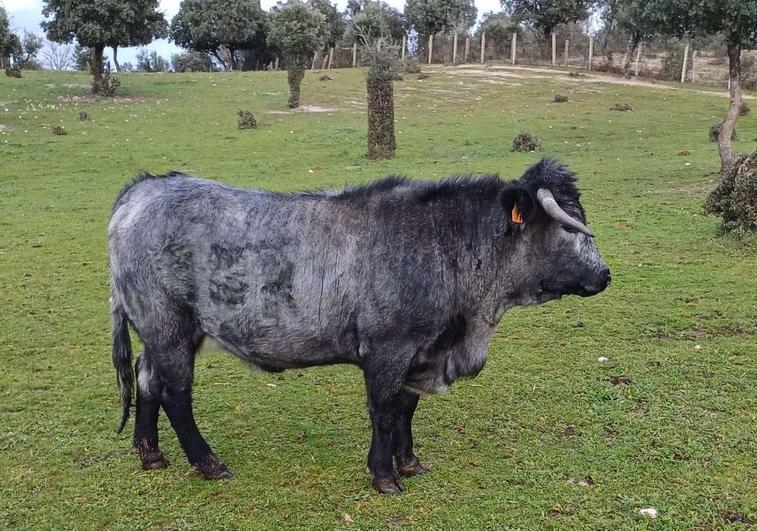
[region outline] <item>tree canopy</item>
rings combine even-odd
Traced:
[[[358,33],[368,40],[376,40],[380,38],[397,42],[401,41],[406,29],[406,24],[403,14],[383,1],[367,0],[360,2],[353,0],[353,4],[347,6],[351,16],[347,37],[354,40],[354,35]]]
[[[227,68],[238,69],[238,53],[242,50],[256,47],[265,41],[270,18],[260,7],[259,2],[255,0],[182,0],[178,14],[173,19],[171,25],[171,38],[178,46],[190,50],[212,54]]]
[[[476,22],[477,10],[473,0],[407,0],[405,6],[405,14],[408,24],[414,28],[416,32],[424,36],[466,28],[470,28]]]
[[[595,2],[591,0],[551,0],[547,2],[540,0],[500,0],[501,4],[505,11],[509,15],[517,22],[526,24],[541,32],[545,36],[550,35],[558,25],[573,22],[587,18],[590,9]]]
[[[331,47],[336,46],[337,42],[343,37],[346,27],[346,23],[341,12],[338,11],[337,7],[328,0],[307,0],[307,5],[324,15],[327,25],[327,32],[325,38],[325,45]]]
[[[277,48],[281,53],[286,62],[298,62],[303,61],[324,46],[328,32],[328,24],[323,14],[298,0],[291,0],[279,8],[272,16],[272,24],[268,39],[269,44]]]
[[[159,0],[99,0],[95,2],[90,0],[44,0],[43,15],[51,19],[41,23],[49,39],[56,42],[68,43],[74,40],[87,47],[108,46],[132,46],[149,44],[153,39],[165,37],[167,33],[167,24],[162,14],[158,9]]]

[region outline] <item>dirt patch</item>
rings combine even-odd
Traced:
[[[347,109],[337,108],[333,108],[325,107],[314,105],[306,105],[304,106],[300,106],[291,110],[287,111],[279,110],[272,110],[264,111],[270,114],[281,114],[304,113],[326,113],[343,112]]]
[[[50,84],[46,84],[45,87],[48,88],[66,88],[85,89],[89,89],[91,85],[85,84],[73,84],[69,83],[57,84],[54,83]]]
[[[558,81],[567,81],[577,83],[605,83],[618,85],[637,86],[661,90],[681,90],[722,97],[729,97],[728,92],[679,87],[636,78],[625,78],[591,71],[582,76],[569,76],[570,72],[564,70],[523,66],[492,66],[484,69],[477,65],[454,66],[437,67],[446,72],[492,78],[507,77],[525,79],[547,79],[561,77]],[[743,99],[757,99],[757,96],[743,94]]]

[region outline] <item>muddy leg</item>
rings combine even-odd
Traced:
[[[166,468],[168,464],[159,447],[157,426],[160,403],[161,385],[156,373],[152,369],[146,352],[138,357],[135,369],[137,380],[136,405],[136,416],[133,443],[133,450],[140,458],[144,470]]]
[[[221,460],[217,458],[199,431],[194,418],[192,407],[192,386],[194,363],[194,352],[184,351],[177,351],[163,358],[161,374],[163,375],[163,392],[161,400],[164,409],[192,468],[201,474],[206,479],[220,479],[233,477],[226,467]]]
[[[395,459],[397,471],[401,476],[411,476],[424,474],[428,471],[421,463],[413,451],[413,439],[411,425],[413,416],[419,400],[418,394],[402,390],[397,398],[395,425],[392,434],[392,453]]]

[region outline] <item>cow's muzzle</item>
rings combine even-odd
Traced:
[[[580,288],[577,293],[580,296],[586,297],[595,295],[605,290],[611,282],[611,271],[606,267],[594,276],[593,274],[591,279],[585,282],[582,282]]]

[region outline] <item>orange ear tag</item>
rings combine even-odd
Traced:
[[[521,224],[524,222],[517,204],[514,204],[511,215],[512,221],[512,222],[517,224]]]

